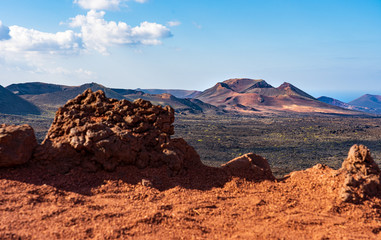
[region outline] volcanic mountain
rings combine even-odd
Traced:
[[[350,102],[349,103],[349,104],[360,107],[366,108],[368,111],[369,112],[381,114],[381,95],[373,95],[367,94]]]
[[[286,111],[297,112],[317,112],[324,113],[347,114],[357,114],[357,113],[327,104],[319,101],[313,97],[289,83],[284,83],[278,87],[275,88],[262,79],[256,79],[238,78],[236,79],[231,79],[218,83],[213,87],[206,90],[197,95],[196,98],[208,103],[222,108],[229,111],[234,111],[242,113],[251,113],[254,111],[258,111],[266,113],[277,113]]]
[[[10,114],[21,115],[32,114],[39,115],[40,111],[38,107],[27,101],[14,94],[10,91],[0,85],[0,113]]]

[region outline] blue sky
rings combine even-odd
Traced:
[[[57,1],[27,0],[0,0],[0,84],[6,86],[12,83],[39,81],[61,84],[76,85],[94,81],[109,87],[132,88],[177,88],[202,90],[212,86],[217,82],[236,77],[261,78],[274,86],[289,82],[315,96],[326,95],[348,101],[366,93],[381,94],[381,0],[222,0],[191,0],[61,0]]]

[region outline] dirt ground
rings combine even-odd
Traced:
[[[134,167],[121,167],[112,173],[105,172],[87,173],[80,169],[75,169],[65,174],[57,174],[35,166],[26,166],[12,169],[0,169],[0,239],[194,239],[381,239],[381,198],[370,199],[360,204],[342,203],[338,198],[338,190],[344,179],[343,175],[328,167],[316,167],[302,171],[294,172],[282,180],[253,182],[234,177],[229,178],[219,169],[208,167],[190,170],[177,177],[171,177],[165,168],[139,170]]]

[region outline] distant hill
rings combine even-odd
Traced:
[[[376,95],[366,94],[348,103],[355,106],[362,107],[368,109],[368,112],[371,112],[379,114],[381,113],[381,95]]]
[[[229,111],[235,111],[245,113],[255,112],[257,111],[273,113],[288,111],[286,112],[317,112],[324,113],[347,114],[356,114],[356,113],[342,108],[333,106],[322,102],[289,83],[284,83],[278,87],[275,88],[262,79],[257,79],[238,78],[234,79],[230,79],[219,83],[195,96],[204,102],[217,106]]]
[[[330,97],[323,96],[316,99],[320,100],[318,101],[324,102],[331,105],[336,106],[347,109],[352,110],[366,112],[371,112],[369,108],[357,106],[352,105],[341,101]]]
[[[5,88],[9,90],[12,92],[17,95],[36,95],[40,94],[51,93],[66,90],[72,88],[72,87],[61,85],[52,84],[39,82],[32,82],[28,83],[12,84],[8,86]]]
[[[168,105],[172,106],[178,113],[191,113],[195,114],[202,113],[224,113],[216,107],[198,100],[186,99],[178,98],[168,93],[160,94],[148,94],[141,91],[126,89],[117,89],[115,88],[111,89],[96,83],[91,83],[78,86],[67,86],[33,82],[35,83],[13,84],[7,87],[17,93],[24,99],[38,106],[42,109],[48,112],[55,112],[57,108],[65,104],[69,100],[80,94],[84,91],[89,88],[94,91],[103,90],[108,98],[125,99],[132,101],[141,98],[163,106]],[[184,93],[189,91],[183,90]]]
[[[30,94],[20,95],[21,97],[30,102],[49,112],[56,111],[57,108],[65,104],[69,100],[84,92],[88,87],[94,91],[100,90],[104,91],[107,97],[119,99],[119,100],[124,98],[123,96],[117,93],[106,87],[96,83],[90,83],[79,86],[71,87],[67,87],[67,86],[60,91],[53,92],[40,94]]]
[[[349,104],[333,98],[325,96],[322,96],[316,99],[320,100],[318,101],[324,102],[328,104],[344,108],[349,109],[350,109],[355,106],[353,106]]]
[[[357,106],[367,107],[372,108],[380,108],[381,110],[381,95],[374,95],[366,94],[348,103]]]
[[[174,108],[176,112],[183,113],[190,113],[194,114],[205,113],[220,114],[224,113],[224,111],[212,105],[205,103],[200,100],[196,99],[182,98],[178,98],[172,95],[167,93],[159,94],[148,94],[137,91],[137,93],[135,93],[124,95],[125,98],[131,101],[139,98],[150,101],[154,104],[159,105],[166,106],[164,105],[169,105]]]
[[[38,107],[31,103],[14,94],[10,91],[0,85],[0,113],[22,115],[32,114],[37,115],[41,114],[40,110]]]
[[[162,94],[167,93],[172,95],[178,98],[192,98],[196,95],[200,93],[200,91],[192,90],[171,89],[141,89],[139,88],[135,90],[137,91],[141,91],[145,93],[152,94]]]

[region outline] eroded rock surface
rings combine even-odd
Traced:
[[[19,126],[2,124],[0,127],[0,167],[10,167],[23,164],[29,161],[37,144],[37,143],[33,128],[28,125],[23,125]]]
[[[89,88],[84,93],[69,101],[59,109],[45,139],[35,155],[37,160],[47,163],[57,163],[63,171],[68,170],[73,167],[79,165],[90,171],[95,171],[102,168],[112,172],[118,165],[134,165],[139,168],[154,167],[159,167],[166,164],[173,174],[178,174],[185,166],[201,164],[200,158],[193,148],[188,145],[183,139],[169,139],[174,132],[174,110],[168,106],[164,107],[152,105],[149,101],[138,99],[132,103],[126,100],[108,99],[102,91],[92,92]]]
[[[227,163],[222,165],[221,168],[226,170],[230,174],[234,176],[243,177],[250,179],[259,180],[274,180],[275,178],[272,173],[270,166],[265,158],[258,155],[251,153],[243,155],[232,160]]]
[[[381,172],[378,166],[372,158],[369,150],[366,146],[362,145],[353,145],[348,154],[348,158],[343,162],[341,170],[346,173],[345,180],[342,187],[340,196],[343,201],[348,202],[357,202],[366,198],[375,196],[381,192],[381,187],[380,180]]]

